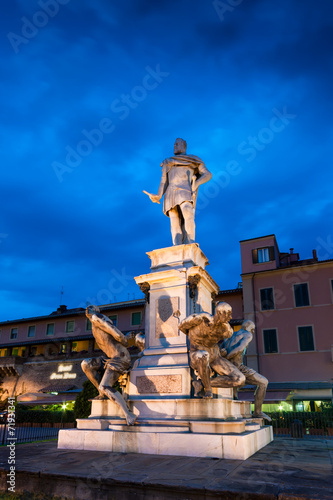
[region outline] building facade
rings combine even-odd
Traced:
[[[65,306],[61,306],[49,315],[3,322],[0,323],[0,389],[1,399],[14,395],[25,401],[39,401],[39,405],[45,401],[54,402],[75,399],[75,392],[82,390],[82,385],[86,378],[81,369],[81,363],[83,359],[102,355],[92,335],[91,324],[85,315],[84,308],[69,309]],[[118,328],[125,333],[143,331],[144,319],[144,299],[105,305],[100,307],[102,313],[109,317]],[[135,354],[134,340],[130,344],[130,350]],[[49,395],[53,393],[54,398],[50,401]]]
[[[282,404],[285,409],[312,409],[321,402],[332,400],[333,355],[333,337],[331,324],[333,319],[333,259],[320,261],[314,250],[311,259],[301,260],[292,248],[287,254],[280,251],[274,234],[240,242],[242,271],[242,282],[234,289],[220,291],[212,302],[226,301],[232,306],[233,314],[231,325],[235,331],[239,330],[244,319],[251,319],[257,325],[254,338],[248,347],[243,363],[264,375],[269,381],[265,404]],[[91,330],[91,325],[82,308],[68,310],[66,306],[61,306],[49,315],[0,323],[0,391],[1,399],[14,395],[25,401],[43,401],[53,402],[74,399],[86,378],[80,366],[83,359],[103,354],[95,343]],[[126,334],[131,331],[144,331],[145,299],[142,299],[100,306],[101,312],[110,318],[117,327]],[[247,393],[246,389],[240,393],[240,399],[253,399],[253,390]],[[133,339],[129,347],[134,358],[137,353]]]
[[[256,326],[256,334],[247,351],[247,365],[263,374],[270,382],[269,389],[275,389],[275,400],[286,400],[292,404],[294,409],[302,409],[303,401],[312,402],[312,408],[315,401],[328,400],[332,399],[332,387],[333,367],[332,358],[333,336],[332,328],[333,312],[333,259],[318,261],[315,249],[310,259],[302,260],[291,248],[289,253],[280,252],[274,235],[240,241],[241,250],[244,318],[253,320]]]

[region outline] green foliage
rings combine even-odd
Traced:
[[[75,418],[86,418],[90,415],[91,411],[91,403],[89,400],[94,398],[98,395],[98,391],[88,379],[83,385],[83,390],[77,395],[74,406],[74,414]]]
[[[75,422],[74,413],[68,410],[60,411],[39,410],[23,409],[16,407],[16,423],[71,423]]]
[[[274,428],[289,428],[294,423],[298,423],[302,425],[304,429],[322,429],[327,430],[327,428],[333,427],[333,412],[331,408],[327,408],[324,412],[275,412],[267,413],[272,419],[272,424]]]
[[[319,408],[324,414],[324,412],[328,412],[333,414],[333,405],[332,401],[322,401]]]

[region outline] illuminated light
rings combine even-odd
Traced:
[[[65,410],[67,406],[67,403],[66,403],[62,405],[62,409]]]
[[[59,365],[58,368],[58,372],[68,372],[72,371],[73,365],[71,364],[68,364],[64,365]]]
[[[278,409],[281,411],[283,409],[282,405],[279,405]]]
[[[58,366],[58,371],[57,373],[55,372],[50,375],[50,379],[53,380],[74,379],[76,379],[77,375],[76,373],[70,373],[73,368],[73,364],[69,364],[63,365],[62,364]]]

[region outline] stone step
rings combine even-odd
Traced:
[[[233,420],[198,420],[194,421],[190,419],[174,420],[176,419],[137,419],[135,426],[127,426],[125,418],[113,418],[98,419],[90,418],[88,419],[77,419],[77,428],[87,430],[91,429],[133,432],[152,432],[175,433],[216,434],[239,434],[260,429],[260,426],[256,423],[246,423],[245,419]]]
[[[159,455],[172,455],[198,457],[206,457],[244,460],[273,440],[272,426],[263,427],[256,431],[246,432],[239,434],[234,433],[222,434],[198,434],[190,432],[140,432],[136,424],[131,431],[126,430],[122,432],[97,430],[63,429],[59,431],[58,448],[63,449],[89,450],[104,451],[119,453],[141,453]]]
[[[150,433],[186,433],[190,432],[189,426],[173,426],[161,425],[141,424],[132,426],[128,426],[124,423],[125,424],[109,424],[108,430],[122,432],[133,432],[137,433],[138,432],[143,433],[141,432]]]

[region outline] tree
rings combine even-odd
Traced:
[[[75,418],[88,418],[91,412],[91,403],[89,400],[94,398],[98,395],[98,391],[89,380],[88,380],[83,383],[83,390],[77,395],[74,406],[74,412]]]

